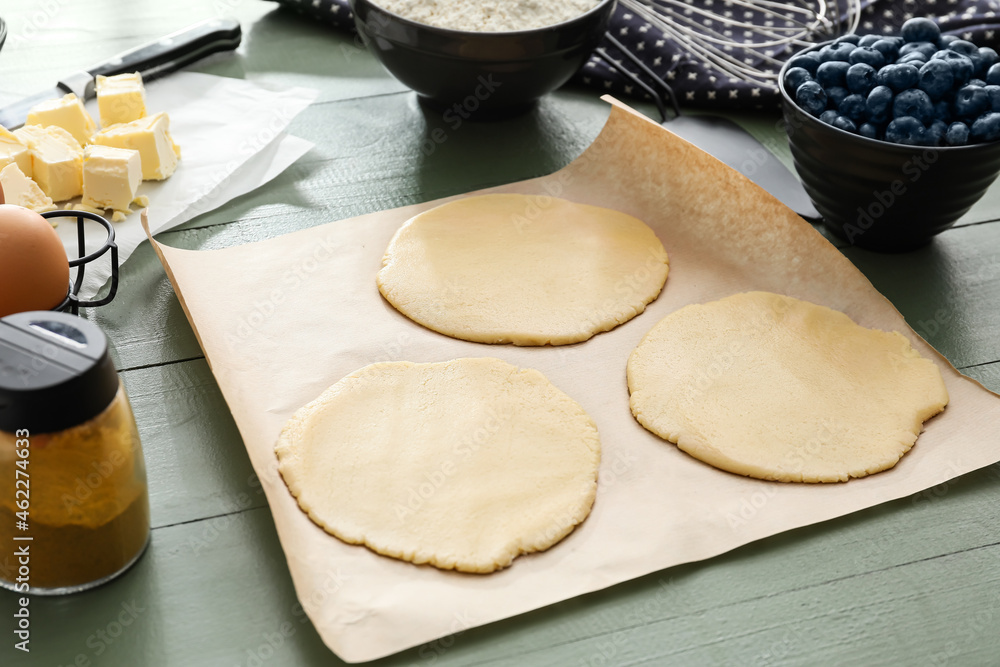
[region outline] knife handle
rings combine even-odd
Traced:
[[[234,49],[241,43],[241,29],[239,23],[232,19],[210,19],[177,31],[157,40],[122,53],[108,61],[87,69],[93,75],[111,76],[123,73],[139,71],[146,82],[181,68],[213,53]]]

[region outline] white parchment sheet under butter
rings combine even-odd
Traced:
[[[273,179],[309,150],[313,143],[284,133],[292,120],[316,98],[319,91],[300,87],[270,88],[249,81],[192,72],[178,72],[149,83],[146,89],[148,113],[168,112],[172,138],[181,148],[181,159],[174,174],[164,181],[144,181],[137,192],[149,199],[149,224],[154,233],[171,229],[197,216],[219,207]],[[140,215],[136,210],[123,221],[114,224],[121,265],[146,237],[140,222]],[[84,299],[92,298],[111,277],[110,256],[101,259],[88,265],[80,295]],[[78,258],[77,223],[64,219],[56,228],[71,258]],[[108,234],[95,223],[87,222],[87,252],[92,252],[105,243]],[[95,119],[99,118],[96,100],[91,100],[86,107]]]
[[[664,290],[642,315],[613,330],[573,346],[531,348],[483,345],[451,339],[411,323],[381,298],[374,281],[387,243],[403,221],[448,199],[342,220],[255,244],[204,252],[157,247],[241,432],[254,467],[261,478],[299,597],[324,641],[344,660],[355,662],[378,658],[468,627],[489,623],[679,564],[709,558],[761,538],[903,497],[1000,460],[1000,398],[962,375],[911,330],[900,315],[854,266],[805,222],[746,178],[611,98],[610,120],[592,146],[569,166],[549,176],[482,191],[537,194],[540,208],[550,195],[624,211],[647,222],[657,233],[670,256],[670,273]],[[545,552],[518,558],[510,568],[490,575],[460,574],[402,562],[336,540],[306,518],[278,475],[273,445],[284,423],[299,408],[345,375],[378,360],[438,361],[471,356],[494,356],[523,367],[537,368],[588,411],[599,428],[603,453],[597,498],[590,517],[562,542]],[[625,370],[628,355],[653,324],[680,307],[750,289],[783,293],[841,310],[866,327],[900,331],[941,369],[952,400],[945,412],[930,421],[914,448],[890,471],[842,484],[808,485],[769,483],[725,473],[699,462],[643,429],[630,415]],[[769,499],[750,520],[734,521],[747,501],[763,492]]]

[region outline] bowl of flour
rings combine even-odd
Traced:
[[[490,119],[508,116],[530,107],[542,96],[564,84],[583,65],[602,37],[616,0],[351,0],[357,29],[366,45],[393,76],[415,91],[424,103],[440,110],[457,121]]]

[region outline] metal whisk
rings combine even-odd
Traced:
[[[665,37],[679,45],[691,57],[729,77],[754,84],[773,85],[780,67],[791,52],[804,46],[854,32],[859,24],[863,0],[688,0],[620,0],[622,5],[662,31]]]

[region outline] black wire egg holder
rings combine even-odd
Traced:
[[[117,292],[119,279],[118,247],[115,242],[115,231],[110,221],[100,215],[86,211],[74,210],[56,210],[40,214],[46,219],[59,218],[74,218],[77,225],[78,257],[69,261],[69,266],[78,268],[76,278],[70,282],[66,298],[52,310],[71,313],[79,316],[79,309],[105,305],[113,300]],[[99,300],[82,301],[78,296],[84,280],[86,265],[106,254],[110,249],[111,255],[111,283],[109,293]],[[94,221],[104,227],[108,235],[103,246],[86,255],[86,240],[85,219]]]

